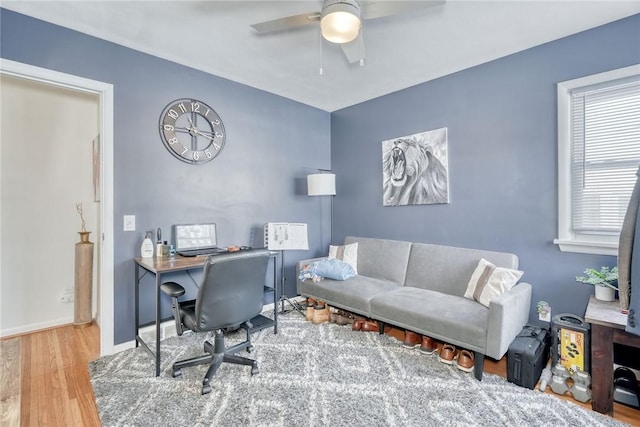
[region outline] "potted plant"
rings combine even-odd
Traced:
[[[615,291],[617,291],[618,270],[617,266],[610,269],[609,267],[603,266],[599,271],[592,268],[584,270],[585,276],[576,276],[576,281],[582,283],[593,285],[595,288],[595,295],[596,299],[604,301],[613,301],[615,298]]]

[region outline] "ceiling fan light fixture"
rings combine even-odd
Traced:
[[[361,25],[359,5],[355,1],[349,0],[338,0],[333,2],[329,1],[325,2],[322,10],[321,27],[322,34],[325,39],[334,43],[346,43],[352,41],[358,36]]]

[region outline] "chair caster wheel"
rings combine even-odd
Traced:
[[[207,394],[211,392],[211,387],[208,378],[205,378],[203,381],[202,390],[201,394],[203,395]]]
[[[172,377],[175,378],[181,376],[182,372],[181,373],[181,369],[176,369],[178,370],[172,370]]]
[[[259,373],[259,369],[257,365],[254,365],[251,370],[251,374],[252,376],[257,374]]]

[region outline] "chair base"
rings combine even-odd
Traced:
[[[211,390],[210,381],[218,369],[224,362],[228,363],[251,366],[251,375],[259,374],[258,361],[232,354],[244,348],[248,350],[252,347],[248,340],[225,350],[224,339],[224,335],[222,330],[215,330],[214,345],[207,341],[204,344],[204,350],[207,354],[192,358],[176,362],[172,365],[172,376],[177,377],[181,375],[181,369],[187,367],[205,364],[210,364],[203,381],[202,394],[208,394]]]

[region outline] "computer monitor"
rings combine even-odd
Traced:
[[[178,224],[172,226],[173,241],[177,252],[200,249],[217,248],[217,242],[216,223],[207,223],[205,224]]]

